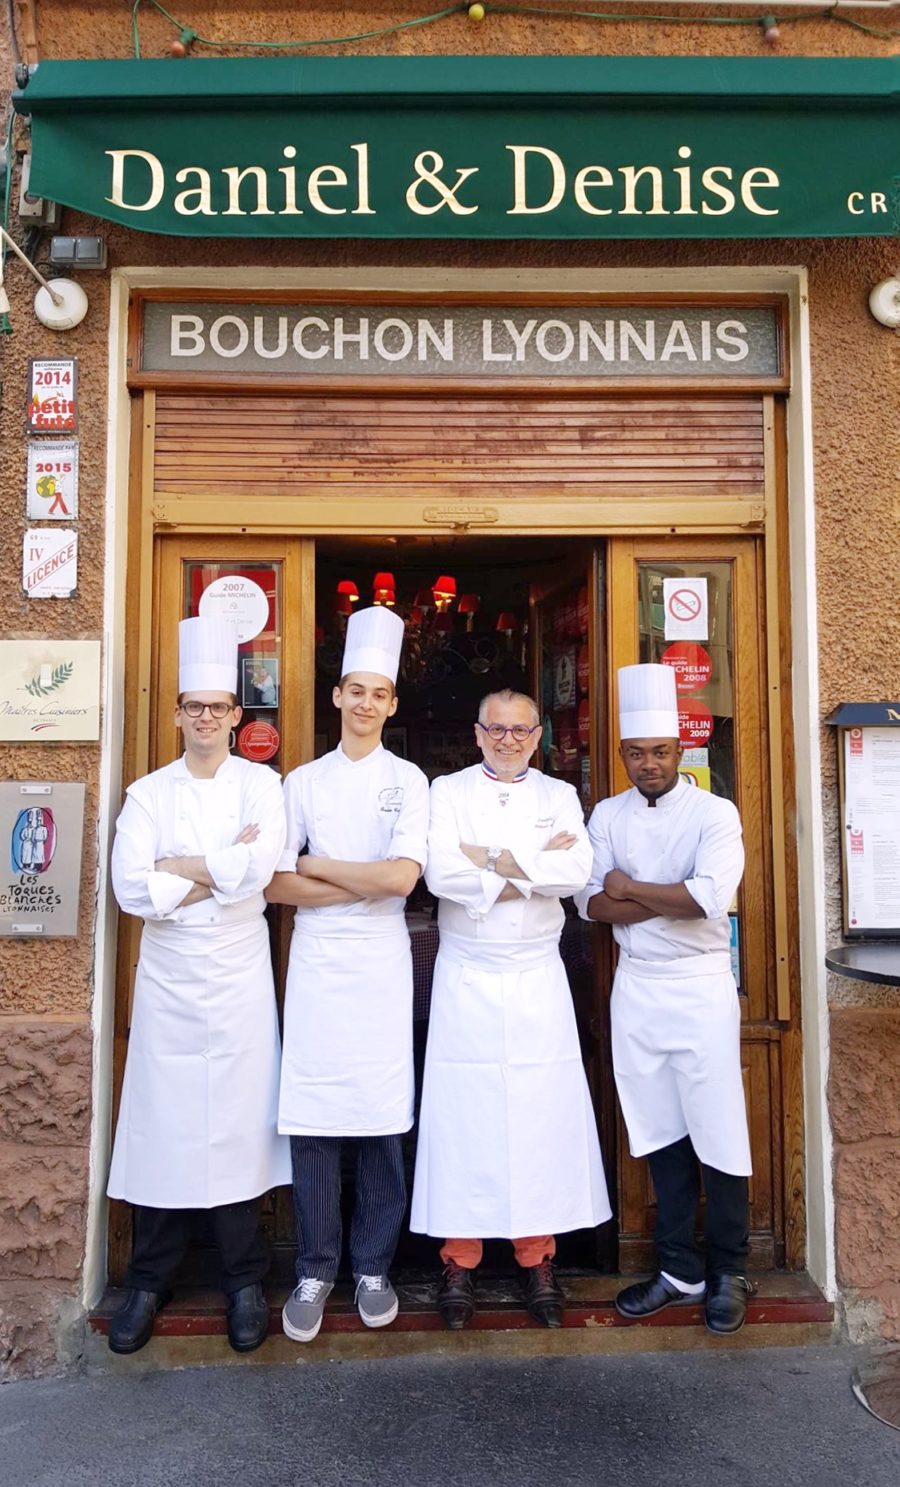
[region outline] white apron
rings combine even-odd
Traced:
[[[434,978],[410,1228],[439,1237],[523,1237],[595,1226],[611,1217],[594,1116],[582,1063],[571,993],[556,941],[473,944],[443,933]]]
[[[662,963],[635,960],[621,951],[611,999],[612,1049],[616,1084],[633,1156],[640,1157],[689,1136],[701,1162],[733,1175],[750,1175],[752,1170],[740,1057],[740,1006],[727,952],[712,952]]]
[[[576,902],[586,918],[591,896],[602,889],[607,871],[618,867],[639,882],[684,883],[705,917],[678,920],[659,915],[639,924],[613,927],[620,952],[611,1003],[612,1041],[616,1083],[633,1156],[641,1156],[689,1136],[702,1162],[734,1175],[750,1175],[751,1167],[740,1056],[740,1008],[730,961],[728,909],[739,884],[744,864],[740,820],[732,803],[682,782],[650,808],[635,788],[597,804],[588,827],[595,858],[590,880]]]
[[[132,784],[118,822],[112,861],[113,886],[121,909],[144,919],[124,1082],[108,1188],[109,1196],[145,1206],[167,1208],[208,1208],[252,1198],[291,1180],[289,1143],[276,1130],[280,1046],[263,888],[269,882],[286,837],[279,778],[267,767],[228,757],[213,779],[194,780],[182,759]],[[154,870],[156,860],[181,855],[204,855],[218,887],[211,898],[182,907],[190,881]],[[241,826],[257,823],[260,833],[252,845],[234,845]]]
[[[267,924],[260,914],[214,931],[147,922],[143,931],[125,1076],[108,1190],[109,1196],[146,1206],[166,1208],[208,1208],[255,1197],[271,1188],[291,1181],[289,1144],[276,1132],[279,1040]]]
[[[318,933],[303,919],[296,924],[292,939],[285,1005],[284,1051],[277,1128],[287,1134],[369,1136],[405,1132],[412,1126],[414,1097],[412,1000],[413,980],[410,940],[403,915],[369,920],[370,934]]]
[[[285,998],[284,1047],[278,1117],[278,1131],[289,1135],[374,1136],[405,1132],[413,1126],[414,1106],[412,958],[402,899],[378,899],[318,910],[299,910],[295,916]],[[346,861],[374,861],[405,856],[424,865],[427,850],[428,784],[419,769],[379,747],[363,760],[351,761],[339,749],[293,772],[284,783],[289,838],[278,869],[291,871],[304,844],[315,855]]]

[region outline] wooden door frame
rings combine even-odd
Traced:
[[[734,564],[734,651],[753,666],[753,687],[744,686],[744,709],[736,714],[735,758],[739,805],[746,816],[771,821],[771,834],[763,832],[761,862],[749,858],[743,893],[742,923],[748,949],[765,965],[765,984],[774,991],[754,1020],[769,1045],[773,1180],[773,1229],[784,1236],[784,1265],[797,1270],[805,1264],[804,1130],[802,1100],[802,1046],[799,1027],[800,997],[797,933],[798,891],[793,816],[775,803],[793,800],[793,759],[790,741],[774,734],[787,710],[779,707],[773,720],[771,704],[773,690],[789,709],[790,657],[777,637],[779,610],[775,607],[775,626],[769,621],[773,577],[776,607],[785,597],[762,537],[737,533],[732,536],[662,537],[644,534],[612,541],[609,565],[609,710],[615,716],[615,671],[638,660],[638,608],[634,580],[639,561],[677,562],[730,561]],[[608,735],[611,791],[628,787],[612,729]],[[749,593],[759,618],[758,626],[742,596]],[[650,1255],[635,1251],[635,1267],[641,1268]],[[778,882],[783,883],[781,908],[776,900]],[[768,737],[768,751],[758,748],[762,737]],[[772,779],[781,770],[778,793]],[[776,861],[783,863],[780,876],[775,870]]]
[[[593,502],[564,503],[556,513],[545,505],[539,518],[526,525],[514,507],[502,529],[493,526],[490,535],[609,538],[611,565],[617,543],[690,534],[693,556],[718,535],[764,534],[765,565],[759,579],[765,625],[763,638],[772,798],[784,802],[782,843],[771,870],[784,887],[774,903],[778,949],[779,1016],[783,1026],[781,1075],[785,1264],[800,1269],[805,1260],[805,1153],[803,1143],[803,1070],[800,1019],[799,943],[796,842],[794,828],[794,755],[790,723],[790,584],[787,549],[786,411],[782,400],[769,393],[763,395],[765,439],[765,494],[763,502],[736,502],[729,491],[704,502],[701,520],[686,491],[673,489],[671,500],[642,502],[638,495],[599,492]],[[362,510],[338,521],[321,492],[302,503],[275,529],[267,503],[251,521],[245,504],[223,502],[216,536],[189,511],[184,522],[174,520],[171,502],[154,502],[153,473],[156,392],[146,386],[133,398],[129,471],[126,601],[126,683],[123,783],[147,772],[157,724],[153,702],[153,623],[161,602],[159,566],[153,555],[159,537],[193,531],[199,540],[207,539],[221,552],[226,536],[272,538],[277,529],[286,536],[365,535],[385,531],[384,499],[373,497],[371,514]],[[455,492],[439,522],[425,519],[420,505],[404,500],[392,531],[397,535],[482,530],[477,520],[454,519]],[[119,933],[116,985],[132,973],[140,927],[131,920],[133,933]],[[114,1109],[118,1106],[127,1034],[119,1019],[117,994],[114,1071]],[[110,1215],[110,1257],[126,1261],[130,1224],[123,1230],[122,1214]],[[307,628],[307,675],[313,674],[314,625]],[[611,679],[620,658],[610,649],[608,673]],[[599,384],[591,389],[594,395],[610,390]],[[442,382],[441,392],[452,393],[452,387]],[[659,388],[660,396],[678,390]],[[720,397],[725,388],[708,389]]]

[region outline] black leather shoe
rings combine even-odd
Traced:
[[[541,1325],[552,1328],[561,1328],[565,1302],[565,1295],[556,1277],[552,1260],[546,1257],[539,1265],[525,1268],[523,1286],[527,1308],[531,1314]]]
[[[711,1332],[724,1335],[737,1332],[744,1324],[748,1300],[755,1289],[743,1275],[723,1274],[712,1277],[708,1282],[705,1307],[706,1328]]]
[[[237,1352],[248,1352],[258,1348],[266,1338],[269,1327],[269,1310],[260,1282],[247,1286],[227,1296],[227,1323],[229,1344]]]
[[[699,1304],[703,1299],[703,1293],[693,1295],[685,1294],[667,1280],[658,1272],[651,1280],[634,1284],[619,1292],[615,1299],[615,1307],[621,1315],[631,1320],[637,1320],[651,1316],[671,1305],[688,1304]]]
[[[141,1349],[149,1340],[152,1335],[156,1313],[172,1299],[171,1289],[160,1292],[130,1289],[121,1308],[115,1313],[110,1322],[108,1344],[111,1351],[118,1354],[131,1354]]]
[[[475,1271],[461,1266],[451,1260],[445,1266],[437,1297],[437,1306],[445,1326],[451,1330],[459,1330],[465,1327],[474,1315],[476,1307],[475,1288]]]

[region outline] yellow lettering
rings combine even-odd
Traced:
[[[566,181],[566,175],[562,159],[557,153],[544,147],[508,145],[506,149],[512,153],[514,158],[514,205],[508,210],[507,215],[540,214],[555,210],[563,199]],[[552,177],[552,186],[546,201],[539,205],[529,205],[527,199],[526,158],[529,154],[543,157],[550,165]]]
[[[240,189],[243,182],[250,176],[256,180],[257,198],[256,205],[249,215],[274,215],[268,205],[266,171],[260,166],[250,166],[242,170],[235,167],[226,167],[223,172],[229,182],[229,204],[223,215],[248,215],[240,206]]]
[[[728,180],[733,179],[733,173],[730,167],[724,166],[713,166],[704,171],[701,178],[702,185],[709,192],[721,199],[724,204],[720,207],[713,207],[704,200],[701,205],[701,213],[707,215],[722,215],[730,213],[735,207],[736,199],[733,193],[728,187],[721,184],[715,177],[721,176]]]
[[[308,185],[308,192],[311,204],[319,212],[330,215],[346,214],[346,208],[329,206],[322,198],[321,191],[327,187],[346,186],[348,182],[347,174],[339,167],[331,165],[323,165],[314,169],[310,174]]]
[[[153,154],[144,150],[124,149],[105,151],[112,161],[112,172],[111,195],[105,199],[116,206],[128,211],[149,211],[154,209],[162,199],[164,191],[165,181],[164,169],[160,160]],[[149,196],[142,203],[126,201],[124,197],[124,176],[125,160],[129,157],[141,160],[149,167],[151,187]]]
[[[573,182],[574,198],[579,208],[588,215],[611,215],[614,208],[606,208],[595,205],[588,198],[587,193],[590,189],[606,188],[614,184],[611,172],[605,166],[586,166],[578,172]]]
[[[636,189],[638,181],[643,177],[648,176],[651,182],[651,205],[646,215],[669,215],[663,204],[662,170],[655,166],[646,166],[639,168],[627,166],[619,168],[625,182],[625,203],[620,215],[637,215],[644,214],[636,204]]]
[[[748,210],[759,215],[778,215],[779,208],[767,209],[759,205],[755,200],[753,194],[754,190],[777,188],[781,184],[777,175],[773,170],[766,167],[757,167],[745,172],[741,180],[741,195],[743,203]]]
[[[208,171],[200,167],[185,167],[176,173],[175,180],[179,183],[185,183],[192,177],[197,177],[198,186],[177,193],[174,199],[174,210],[183,215],[217,215],[211,204],[211,179]],[[188,198],[197,198],[197,205],[188,206]]]

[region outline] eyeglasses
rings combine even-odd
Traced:
[[[220,701],[209,703],[192,700],[179,704],[180,708],[189,718],[198,719],[202,717],[205,711],[208,711],[211,717],[218,720],[224,719],[233,709],[233,705],[227,702]]]
[[[530,727],[522,724],[504,727],[498,723],[487,725],[478,722],[475,724],[495,742],[502,742],[505,738],[507,733],[511,734],[514,740],[521,743],[527,741],[536,730],[543,726],[539,723]]]

